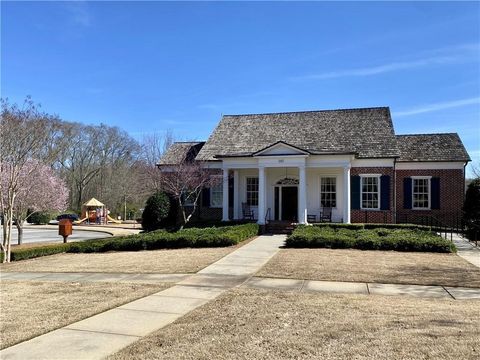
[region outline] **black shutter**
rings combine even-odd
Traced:
[[[356,175],[352,175],[350,180],[351,192],[351,209],[360,209],[360,176]]]
[[[440,209],[440,178],[436,177],[432,177],[431,180],[431,209]]]
[[[412,179],[408,177],[407,177],[405,178],[404,179],[404,185],[403,189],[404,193],[404,209],[412,209]]]
[[[381,210],[389,210],[390,208],[390,176],[386,175],[382,175],[380,179],[381,200],[381,207],[380,205]]]
[[[202,207],[210,207],[210,188],[205,188],[203,189],[202,190]]]

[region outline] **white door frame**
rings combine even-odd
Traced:
[[[273,216],[274,220],[276,218],[275,207],[275,188],[279,188],[279,207],[278,212],[279,212],[278,216],[278,220],[280,221],[284,220],[282,218],[282,188],[287,187],[296,187],[297,189],[297,210],[298,208],[298,189],[299,185],[291,184],[284,184],[286,185],[280,184],[277,184],[273,185]]]

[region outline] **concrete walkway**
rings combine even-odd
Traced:
[[[453,234],[453,240],[457,248],[457,254],[464,259],[474,265],[480,268],[480,249],[472,244],[466,239],[457,234]]]
[[[165,326],[198,307],[207,303],[228,290],[245,282],[271,258],[275,255],[284,242],[286,237],[282,234],[272,236],[261,236],[199,272],[184,279],[174,286],[165,290],[91,317],[0,351],[0,359],[4,360],[17,359],[76,359],[101,359],[138,340],[142,337]]]
[[[480,299],[480,288],[449,287],[401,284],[386,284],[374,283],[352,282],[318,281],[274,278],[252,277],[241,286],[244,287],[261,289],[282,290],[301,292],[330,293],[353,294],[361,294],[366,295],[370,294],[379,295],[408,296],[426,298],[438,298],[462,300]]]

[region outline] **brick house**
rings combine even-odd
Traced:
[[[324,209],[330,208],[333,222],[368,222],[372,223],[417,222],[428,214],[448,220],[452,215],[461,212],[464,196],[465,167],[470,159],[457,133],[439,134],[395,135],[389,107],[370,108],[224,116],[206,142],[175,142],[160,160],[158,168],[163,169],[182,161],[198,161],[211,170],[213,176],[222,176],[220,185],[203,190],[196,217],[207,219],[242,219],[245,207],[253,211],[254,217],[262,226],[268,221],[287,221],[305,223],[319,219]]]

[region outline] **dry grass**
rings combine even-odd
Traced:
[[[4,348],[39,335],[67,325],[93,315],[167,288],[166,284],[101,283],[40,282],[2,281],[0,285],[1,294],[0,301],[0,348]]]
[[[283,249],[260,270],[257,276],[319,280],[389,283],[476,287],[480,287],[480,269],[454,254],[420,253],[408,253],[389,251],[376,251],[317,249]]]
[[[480,309],[480,302],[355,295],[327,295],[246,289],[237,289],[179,319],[174,323],[135,343],[109,358],[110,360],[153,359],[453,359],[477,359],[480,352],[479,334],[480,319],[477,315]]]
[[[238,245],[233,247],[215,248],[195,248],[131,252],[87,253],[89,254],[60,254],[5,264],[0,265],[0,271],[43,272],[107,272],[130,273],[194,273],[200,270],[238,248]]]

